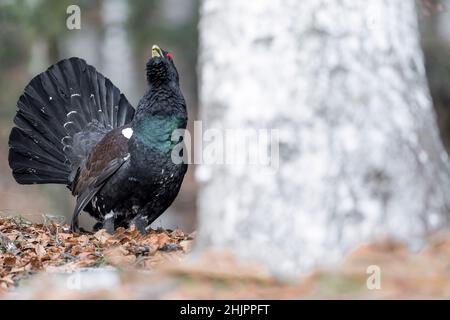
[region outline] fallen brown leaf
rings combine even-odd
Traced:
[[[104,254],[107,259],[107,261],[111,263],[111,265],[116,266],[121,266],[133,263],[136,259],[135,255],[131,254],[125,249],[121,246],[117,246],[109,249],[104,252]]]
[[[110,264],[115,266],[138,265],[144,268],[152,268],[159,264],[169,261],[172,255],[177,261],[187,247],[189,243],[179,244],[183,241],[191,241],[192,237],[185,234],[180,230],[150,230],[144,237],[133,227],[129,229],[119,228],[111,235],[104,230],[100,230],[93,234],[86,233],[82,234],[73,234],[68,232],[69,227],[52,222],[44,224],[34,224],[23,219],[15,218],[0,217],[0,248],[4,252],[0,251],[0,278],[9,277],[13,280],[0,282],[2,288],[11,288],[16,278],[27,276],[42,270],[49,272],[56,272],[60,271],[71,272],[80,268],[100,266]],[[146,263],[137,263],[138,258]]]
[[[16,258],[13,256],[5,256],[3,260],[3,264],[6,266],[10,267],[14,266],[16,262]]]

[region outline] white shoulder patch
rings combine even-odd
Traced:
[[[126,128],[122,130],[122,135],[128,139],[130,139],[133,134],[133,129],[131,128]]]

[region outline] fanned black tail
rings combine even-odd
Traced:
[[[31,80],[25,89],[17,104],[18,110],[14,120],[16,126],[12,129],[9,139],[9,163],[16,181],[21,184],[40,184],[47,183],[70,184],[78,168],[87,156],[94,145],[109,131],[130,122],[134,115],[134,110],[125,97],[110,81],[83,60],[78,58],[71,58],[59,62]]]

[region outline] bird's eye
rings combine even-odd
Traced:
[[[170,59],[171,60],[173,60],[173,56],[169,51],[166,55],[166,57]]]

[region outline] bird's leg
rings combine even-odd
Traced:
[[[148,224],[148,222],[145,216],[139,215],[137,215],[131,222],[142,235],[145,235],[147,232],[146,228]]]
[[[115,214],[112,210],[111,212],[107,214],[104,216],[103,227],[109,234],[113,234],[114,232],[114,228]]]

